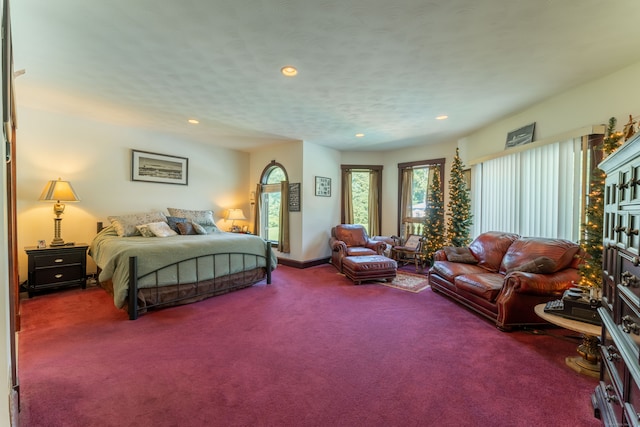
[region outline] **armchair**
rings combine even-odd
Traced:
[[[332,228],[329,243],[332,251],[331,262],[341,273],[343,272],[342,261],[344,257],[349,256],[383,255],[386,245],[385,241],[377,241],[370,238],[363,226],[352,224],[341,224]]]

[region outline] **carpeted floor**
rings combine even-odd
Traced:
[[[22,301],[22,330],[19,334],[19,374],[21,385],[21,426],[355,426],[596,426],[601,424],[592,416],[590,396],[598,380],[577,374],[565,365],[564,357],[575,354],[577,342],[558,331],[501,333],[495,326],[429,289],[414,293],[377,285],[355,286],[328,265],[302,270],[281,266],[274,272],[273,285],[260,285],[190,305],[147,314],[130,322],[125,313],[115,309],[108,295],[100,289],[73,289]]]

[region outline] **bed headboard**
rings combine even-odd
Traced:
[[[103,226],[103,222],[99,221],[98,223],[97,221],[97,230],[98,234],[104,227]]]

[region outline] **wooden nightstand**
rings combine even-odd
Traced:
[[[72,246],[66,246],[39,248],[35,247],[26,247],[25,250],[28,256],[28,278],[27,287],[29,298],[32,297],[35,291],[42,289],[80,285],[84,290],[86,287],[86,253],[88,248],[88,244],[77,244]]]

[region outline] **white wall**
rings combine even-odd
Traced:
[[[109,225],[107,216],[158,210],[166,212],[167,207],[191,209],[212,209],[220,227],[224,229],[228,227],[223,218],[227,208],[242,208],[246,215],[249,209],[248,177],[249,155],[239,151],[215,148],[207,145],[179,140],[173,137],[130,127],[109,125],[87,118],[25,107],[17,109],[19,119],[17,161],[18,168],[17,189],[19,264],[21,282],[27,278],[27,258],[22,247],[35,245],[40,238],[50,242],[53,237],[53,204],[38,201],[41,192],[48,180],[60,178],[70,181],[81,199],[78,203],[67,203],[62,222],[62,237],[65,241],[90,243],[96,232],[96,221]],[[185,157],[189,159],[189,177],[187,186],[131,181],[131,149],[135,149]],[[95,271],[95,266],[89,257],[88,271]]]
[[[304,260],[314,260],[329,257],[331,253],[329,243],[331,228],[340,223],[340,185],[341,175],[340,160],[341,156],[339,151],[307,142],[304,142],[303,160],[304,180],[302,185],[303,201],[302,205],[303,217],[303,224],[302,243]],[[315,176],[331,178],[331,197],[315,196]]]
[[[609,75],[550,98],[525,110],[494,123],[460,140],[461,158],[466,162],[504,151],[504,146],[508,132],[519,128],[532,122],[536,122],[535,135],[536,140],[548,138],[579,128],[600,124],[607,124],[610,117],[616,117],[618,121],[618,130],[622,129],[630,114],[636,117],[640,115],[640,85],[636,83],[640,74],[640,61],[630,66]]]

